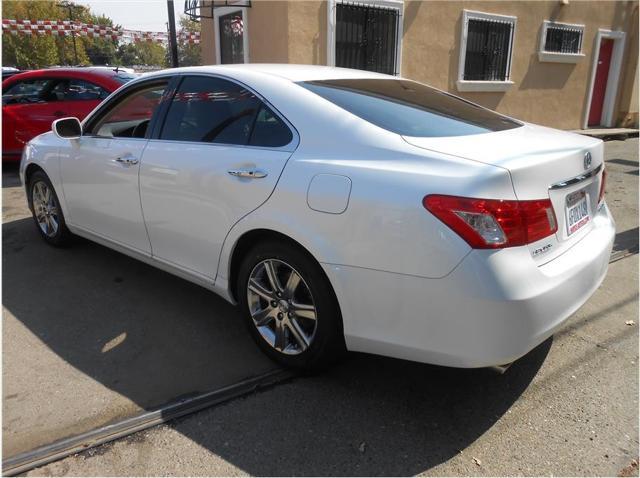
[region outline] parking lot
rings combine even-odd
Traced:
[[[618,234],[607,279],[588,303],[568,320],[566,327],[499,376],[487,370],[459,370],[357,354],[323,375],[290,379],[254,393],[31,470],[28,475],[465,475],[638,475],[638,382],[638,138],[605,143],[608,177],[607,200],[617,222]],[[252,343],[233,307],[208,291],[98,245],[81,240],[70,249],[48,248],[36,233],[14,168],[3,168],[3,459],[148,411],[179,399],[215,390],[277,369]]]

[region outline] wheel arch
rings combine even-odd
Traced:
[[[29,184],[30,179],[35,172],[38,171],[42,171],[43,173],[48,175],[44,169],[39,165],[35,163],[31,162],[27,166],[25,170],[25,186]]]
[[[320,263],[310,250],[298,241],[287,235],[271,229],[263,228],[256,228],[244,232],[236,241],[232,249],[229,262],[228,275],[229,278],[228,285],[229,294],[234,301],[237,301],[236,283],[238,278],[238,273],[243,259],[252,247],[256,244],[270,240],[281,241],[285,242],[305,253],[309,258],[317,264],[327,281],[330,285],[332,294],[338,299],[333,285]]]
[[[31,179],[35,173],[39,171],[44,174],[51,180],[48,174],[41,166],[36,163],[31,162],[27,166],[25,170],[24,177],[24,185],[28,203],[30,208],[32,208],[31,196],[29,193],[29,186]]]

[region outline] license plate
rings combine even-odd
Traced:
[[[569,236],[573,234],[589,223],[590,219],[588,200],[588,197],[584,191],[580,191],[567,197],[566,202],[566,218],[567,232]]]

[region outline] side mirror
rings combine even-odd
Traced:
[[[52,129],[55,135],[63,139],[79,139],[82,135],[82,127],[80,122],[76,117],[72,117],[55,120],[52,124]]]

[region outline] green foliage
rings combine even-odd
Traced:
[[[117,54],[118,64],[124,66],[143,65],[159,67],[164,67],[167,65],[166,60],[166,48],[160,44],[142,41],[135,43],[121,44],[118,49]]]
[[[143,65],[158,67],[167,67],[167,54],[164,45],[148,42],[142,42],[127,44],[111,39],[78,35],[61,37],[34,34],[30,36],[4,34],[2,45],[3,65],[27,69],[43,68],[58,65],[92,64],[97,65],[120,65],[124,66]],[[117,27],[109,17],[93,14],[90,9],[84,6],[58,0],[21,0],[2,2],[3,18],[22,20],[76,20],[80,22]],[[186,45],[181,47],[180,53],[186,64],[199,64],[199,45]],[[200,28],[197,24],[189,28]]]
[[[178,50],[179,66],[197,66],[202,64],[201,55],[201,45],[199,44],[178,41]],[[199,22],[196,22],[185,16],[180,18],[179,29],[191,33],[201,31],[201,26]]]
[[[118,40],[114,40],[105,38],[96,38],[82,37],[84,48],[89,59],[89,63],[93,65],[113,65],[118,63],[117,53],[118,47]],[[112,19],[102,15],[94,15],[86,8],[86,15],[79,19],[83,22],[98,25],[102,25],[114,27]]]
[[[90,60],[87,55],[83,41],[79,37],[75,38],[75,50],[74,46],[74,40],[71,36],[59,37],[40,35],[24,36],[5,33],[3,37],[2,53],[4,66],[15,66],[19,68],[40,68],[54,65],[73,64],[88,64]],[[22,20],[38,20],[42,19],[61,20],[69,18],[69,9],[63,7],[61,1],[45,0],[22,0],[16,1],[3,2],[2,7],[3,18]],[[75,6],[73,15],[83,15],[87,7]]]

